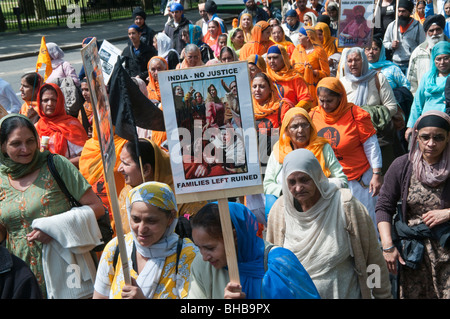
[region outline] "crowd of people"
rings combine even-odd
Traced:
[[[47,43],[53,72],[45,79],[35,71],[21,77],[21,104],[2,79],[0,133],[0,298],[112,299],[259,298],[356,299],[363,298],[450,299],[450,1],[379,0],[380,24],[375,26],[371,44],[344,48],[339,46],[339,0],[287,0],[280,9],[269,0],[264,6],[254,0],[244,0],[245,7],[228,26],[221,17],[213,0],[198,2],[199,20],[192,22],[184,16],[183,1],[169,0],[166,9],[168,19],[159,34],[146,24],[147,14],[141,7],[135,8],[128,32],[128,42],[120,57],[124,67],[144,95],[164,112],[161,95],[168,94],[181,101],[176,118],[197,117],[206,126],[236,125],[239,116],[225,110],[239,111],[236,82],[220,84],[227,93],[220,99],[212,82],[205,93],[160,87],[158,72],[240,61],[247,62],[256,128],[261,160],[263,193],[258,195],[263,203],[264,216],[250,209],[253,199],[249,196],[232,197],[228,203],[233,231],[240,282],[231,281],[218,202],[200,201],[176,204],[167,139],[170,133],[137,128],[139,141],[129,141],[114,134],[116,158],[114,177],[121,217],[121,226],[114,220],[92,104],[84,70],[77,71],[64,58],[64,52],[54,43]],[[62,79],[68,78],[82,93],[84,104],[74,111],[68,104],[67,92],[60,87]],[[106,213],[113,234],[106,243],[98,225]],[[193,177],[204,176],[213,169],[200,165],[186,167]],[[117,227],[125,234],[126,257],[120,258]],[[53,171],[57,170],[71,197],[60,187]],[[130,271],[131,284],[125,278],[124,267]],[[81,41],[85,46],[91,38]]]

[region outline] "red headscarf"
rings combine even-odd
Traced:
[[[38,112],[40,118],[35,126],[40,137],[45,136],[50,136],[49,151],[51,152],[65,156],[68,148],[67,141],[69,141],[73,144],[83,147],[88,138],[87,133],[77,118],[67,115],[64,104],[65,104],[64,96],[58,85],[51,83],[47,83],[41,87],[37,98],[39,107]],[[42,89],[50,87],[57,93],[57,103],[55,111],[51,117],[44,114],[41,105]]]

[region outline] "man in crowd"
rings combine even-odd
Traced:
[[[156,32],[150,27],[145,23],[146,17],[146,12],[140,7],[136,7],[133,11],[132,15],[134,20],[134,24],[136,24],[141,30],[141,41],[145,43],[147,45],[151,47],[153,47],[153,37],[155,36]]]
[[[421,23],[410,16],[414,8],[414,4],[409,0],[400,0],[398,7],[398,26],[396,21],[391,22],[388,26],[385,33],[383,43],[386,49],[393,51],[392,61],[397,64],[406,76],[411,55],[414,49],[419,45],[425,41],[426,36]]]
[[[246,7],[239,15],[239,20],[240,22],[240,18],[243,13],[249,13],[253,18],[253,25],[262,20],[266,22],[269,18],[267,12],[262,9],[263,8],[257,6],[257,4],[255,0],[244,0],[245,5]]]

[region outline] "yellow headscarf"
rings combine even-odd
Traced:
[[[329,142],[326,139],[318,136],[317,134],[317,130],[310,117],[308,113],[304,108],[295,107],[290,109],[286,113],[282,122],[280,133],[280,138],[278,142],[277,141],[273,148],[274,156],[281,165],[283,163],[285,156],[293,150],[290,139],[285,133],[288,126],[291,121],[295,116],[300,115],[304,117],[310,124],[310,135],[309,144],[304,148],[311,151],[315,156],[319,162],[325,175],[328,177],[331,175],[330,170],[326,166],[325,158],[323,152],[323,146]]]
[[[331,32],[330,29],[327,24],[322,22],[318,22],[315,26],[316,31],[317,30],[321,30],[323,34],[323,39],[322,46],[327,53],[328,57],[337,52],[337,50],[335,42],[335,38],[331,36]]]

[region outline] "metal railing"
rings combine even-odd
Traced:
[[[80,24],[131,17],[133,9],[137,6],[142,6],[142,0],[0,0],[0,32],[11,31],[17,31],[21,32],[52,27],[65,27],[70,24]],[[145,11],[154,13],[157,9],[159,13],[160,0],[146,1],[150,3],[150,8]]]

